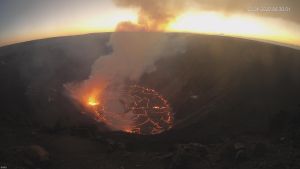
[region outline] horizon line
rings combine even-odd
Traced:
[[[300,45],[290,44],[282,42],[275,41],[263,39],[261,38],[254,38],[235,35],[227,35],[222,33],[220,34],[207,33],[187,32],[167,31],[166,32],[162,31],[154,31],[146,32],[122,31],[119,33],[170,33],[185,34],[204,35],[212,36],[227,37],[242,39],[253,41],[263,42],[264,43],[276,45],[290,48],[298,50],[300,50]],[[41,38],[33,39],[5,44],[4,45],[0,45],[0,48],[2,48],[20,44],[24,43],[28,43],[36,41],[45,40],[49,39],[60,38],[76,36],[82,36],[94,34],[107,34],[118,33],[115,31],[104,31],[102,32],[94,32],[77,34],[63,35],[52,36]]]

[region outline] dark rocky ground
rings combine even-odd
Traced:
[[[80,109],[70,100],[63,88],[63,83],[75,81],[80,81],[88,77],[91,70],[91,66],[98,57],[112,51],[106,44],[109,38],[109,34],[92,34],[80,36],[57,38],[28,42],[0,48],[0,164],[1,168],[9,168],[29,169],[33,168],[48,169],[132,169],[136,168],[163,169],[193,169],[204,168],[227,169],[231,168],[250,169],[254,168],[269,169],[300,169],[300,80],[299,76],[300,68],[300,52],[296,50],[264,43],[232,38],[188,34],[174,35],[169,36],[186,36],[188,42],[186,52],[173,57],[163,59],[157,62],[157,70],[149,74],[145,74],[139,83],[154,88],[164,94],[171,104],[175,113],[176,124],[173,129],[160,135],[144,136],[127,134],[119,132],[110,132],[102,125],[97,123],[80,113]]]

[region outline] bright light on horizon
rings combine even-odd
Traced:
[[[234,15],[226,16],[221,13],[213,12],[209,11],[199,12],[195,12],[191,11],[185,13],[180,16],[172,23],[168,26],[168,31],[177,32],[182,32],[199,33],[208,34],[240,37],[257,39],[277,42],[300,46],[300,33],[295,29],[300,28],[300,26],[293,23],[277,19],[271,18],[261,18],[252,16],[242,15]]]
[[[245,15],[231,15],[227,16],[219,12],[205,11],[196,11],[190,10],[177,17],[167,28],[165,32],[176,32],[209,34],[240,37],[271,41],[293,45],[300,46],[300,27],[298,24],[278,19],[270,18],[263,18]],[[0,40],[0,46],[2,46],[19,42],[38,39],[61,36],[75,35],[102,32],[114,32],[119,22],[128,21],[136,23],[138,19],[137,11],[132,9],[118,9],[99,14],[90,15],[88,18],[84,18],[64,26],[53,26],[38,30],[33,30],[30,32],[26,32],[10,38]]]

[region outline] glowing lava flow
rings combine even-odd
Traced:
[[[101,106],[98,100],[99,100],[98,98],[94,96],[90,96],[89,98],[88,96],[87,106],[88,104],[89,112],[92,113],[93,117],[97,120],[104,123],[108,123],[104,116],[103,117],[104,108],[102,104]]]
[[[100,104],[99,103],[96,98],[91,96],[91,97],[88,98],[88,105],[92,106],[96,106]]]
[[[114,124],[120,124],[120,122],[114,122],[117,120],[121,121],[126,119],[130,122],[128,124],[118,128],[120,130],[130,133],[141,134],[145,135],[161,133],[172,128],[173,124],[173,113],[171,112],[171,108],[167,100],[157,92],[155,90],[135,85],[129,86],[124,89],[119,97],[114,99],[122,108],[122,112],[117,113],[110,110],[108,103],[114,102],[110,99],[105,100],[105,97],[101,97],[101,105],[96,97],[90,97],[87,104],[91,106],[92,112],[98,121],[102,122],[113,128],[117,128]]]
[[[134,123],[131,130],[133,133],[144,134],[157,134],[162,132],[171,128],[173,124],[173,114],[167,100],[157,92],[155,90],[134,85],[136,86],[131,86],[126,90],[125,90],[124,94],[127,99],[128,103],[125,102],[125,106],[126,110],[133,113],[134,115],[133,119]]]

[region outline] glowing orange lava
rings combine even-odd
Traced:
[[[135,85],[136,86],[130,86],[126,92],[125,91],[125,95],[128,99],[126,100],[129,101],[125,106],[127,111],[131,111],[134,115],[133,120],[134,120],[134,124],[131,129],[131,133],[144,134],[157,134],[162,132],[171,128],[173,124],[173,114],[167,100],[155,90]]]
[[[89,110],[91,115],[98,121],[104,123],[108,126],[114,129],[123,131],[129,133],[141,134],[145,135],[154,134],[158,134],[163,132],[172,128],[173,124],[173,113],[171,112],[171,108],[167,100],[155,90],[135,85],[125,87],[121,92],[120,96],[114,99],[110,99],[104,94],[101,96],[95,97],[91,95],[88,99],[88,104],[91,108]],[[98,102],[101,98],[101,104]],[[117,110],[116,107],[121,107]],[[109,105],[112,103],[113,101],[113,105]]]
[[[96,106],[100,104],[99,103],[96,98],[97,97],[91,96],[88,98],[88,105],[92,106]]]

